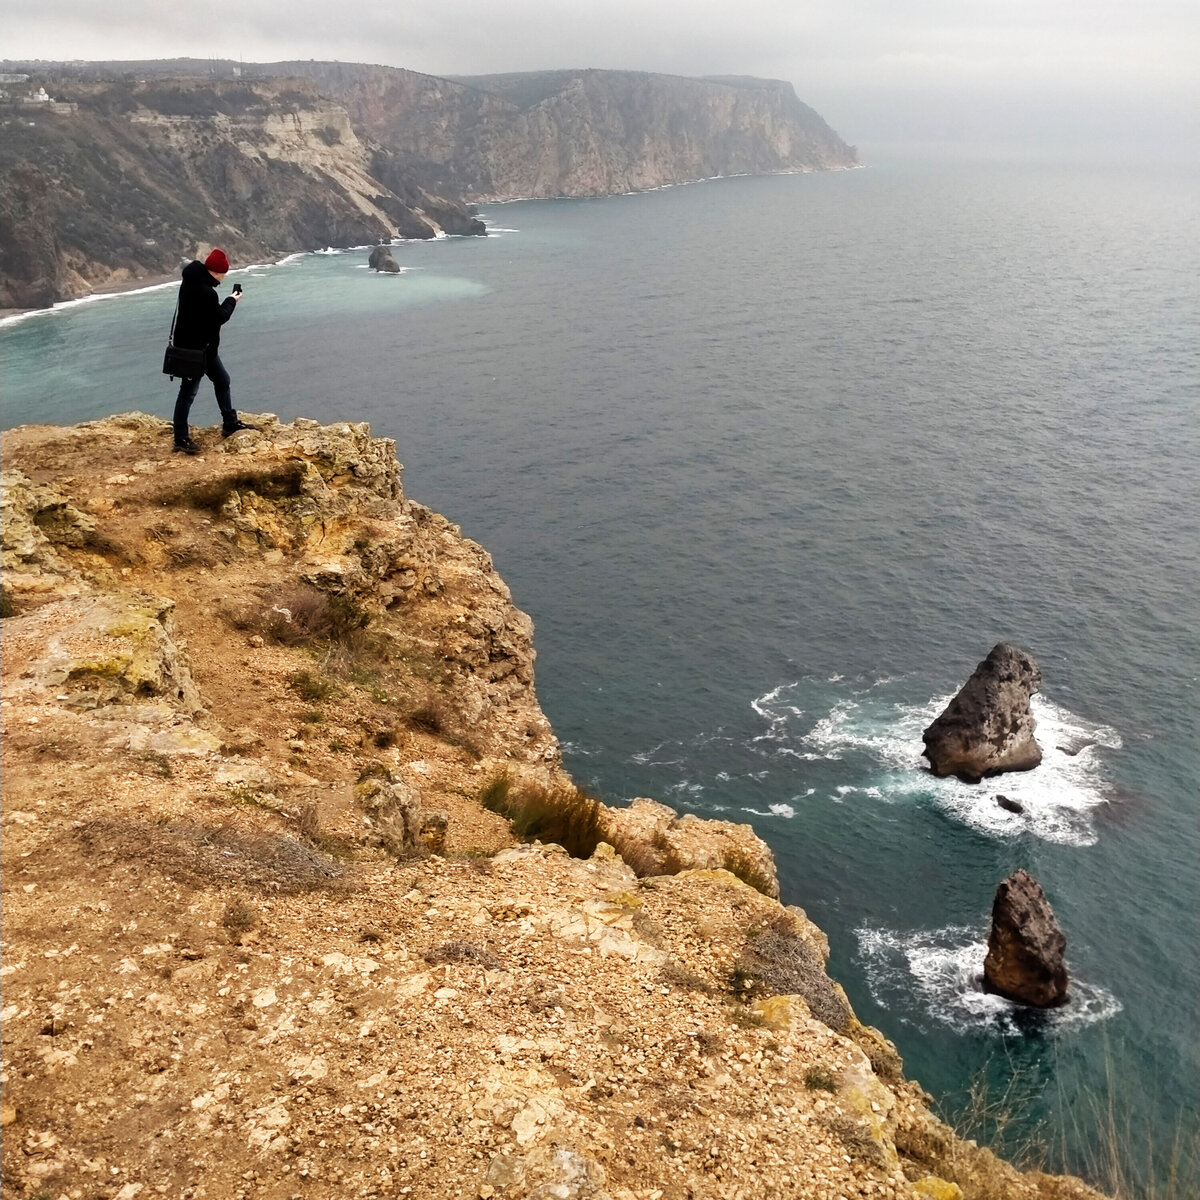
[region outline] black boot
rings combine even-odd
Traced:
[[[245,423],[239,419],[235,419],[234,423],[224,425],[222,431],[222,437],[228,437],[237,432],[256,430],[256,427]]]
[[[200,449],[189,436],[181,440],[176,440],[173,447],[173,452],[180,452],[192,456],[200,454]]]

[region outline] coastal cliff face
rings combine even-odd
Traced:
[[[54,83],[60,103],[37,107],[0,105],[0,308],[37,307],[150,275],[170,273],[204,246],[220,243],[242,262],[269,259],[297,251],[368,243],[395,236],[426,238],[442,233],[481,233],[484,228],[457,202],[433,195],[394,163],[386,149],[359,138],[345,109],[302,80],[257,81],[175,79],[143,82],[70,80]]]
[[[624,71],[553,71],[445,80],[391,68],[319,63],[285,63],[274,67],[306,76],[345,105],[359,128],[445,187],[473,199],[611,195],[718,176],[842,168],[856,164],[856,155],[786,82],[746,78],[699,79]]]
[[[515,838],[509,822],[486,806],[499,781],[539,781],[555,795],[576,796],[534,692],[532,630],[482,548],[404,494],[394,445],[360,425],[253,418],[260,429],[227,439],[200,430],[201,457],[170,456],[167,422],[130,414],[71,428],[25,427],[5,434],[3,483],[5,1012],[4,1154],[5,1195],[329,1196],[637,1198],[772,1196],[1095,1200],[1080,1181],[1018,1172],[938,1122],[883,1035],[860,1024],[826,969],[827,940],[800,910],[780,904],[770,855],[748,827],[681,819],[650,800],[600,818],[622,854],[602,840],[585,857]]]
[[[30,106],[10,96],[0,106],[0,308],[42,307],[101,288],[172,272],[201,248],[220,243],[244,263],[327,246],[363,245],[383,239],[486,232],[460,201],[616,194],[720,176],[843,168],[856,164],[856,154],[785,82],[737,77],[701,79],[617,71],[554,71],[448,80],[396,68],[317,62],[242,64],[172,61],[156,63],[2,64],[7,69],[38,70],[28,86],[44,83],[57,102]]]

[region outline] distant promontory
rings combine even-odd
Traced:
[[[785,82],[739,77],[698,79],[637,72],[584,70],[445,79],[389,67],[313,62],[240,64],[183,59],[150,62],[0,63],[0,308],[34,308],[127,282],[167,275],[206,245],[220,244],[243,262],[332,246],[486,232],[469,207],[478,200],[615,194],[719,176],[831,169],[855,166],[857,156]]]

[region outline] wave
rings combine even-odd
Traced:
[[[1076,976],[1071,977],[1068,1003],[1055,1009],[1032,1009],[982,989],[982,967],[987,947],[975,929],[954,925],[930,931],[901,932],[866,925],[856,930],[859,959],[873,998],[905,1024],[913,1024],[925,1017],[960,1032],[983,1031],[1009,1036],[1072,1031],[1108,1019],[1123,1010],[1120,1002],[1109,990]]]
[[[975,784],[932,776],[922,752],[922,732],[953,698],[945,694],[917,704],[898,699],[878,681],[854,681],[818,719],[804,718],[804,706],[797,702],[816,681],[802,680],[775,688],[751,702],[751,708],[767,722],[767,729],[749,741],[750,748],[773,759],[786,758],[844,763],[848,781],[834,788],[840,800],[856,794],[892,802],[932,802],[953,818],[992,836],[1007,837],[1025,834],[1064,844],[1089,845],[1096,841],[1092,812],[1113,798],[1114,788],[1104,775],[1104,752],[1121,748],[1121,735],[1110,726],[1089,721],[1040,694],[1031,703],[1044,760],[1034,771],[1011,773]],[[1014,812],[999,806],[998,794],[1015,802],[1023,811]],[[829,705],[828,680],[820,688]]]
[[[0,327],[17,324],[35,318],[57,315],[78,308],[100,302],[124,299],[129,297],[179,287],[179,279],[176,275],[169,280],[139,287],[107,292],[100,292],[75,299],[56,302],[52,307],[26,310],[0,319]]]
[[[764,817],[776,816],[791,819],[795,817],[795,809],[793,805],[788,803],[779,802],[770,804],[767,810],[760,810],[750,807],[743,807],[741,811],[753,815]]]

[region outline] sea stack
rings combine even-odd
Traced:
[[[1064,959],[1066,939],[1039,883],[1025,869],[1018,869],[998,886],[994,899],[987,953],[984,964],[984,978],[988,989],[1020,1003],[1037,1007],[1053,1007],[1067,1002],[1068,976]]]
[[[369,257],[369,267],[377,272],[399,273],[401,268],[394,258],[388,246],[381,244],[373,248]]]
[[[1040,689],[1041,671],[1033,657],[1009,643],[996,645],[945,709],[923,733],[924,755],[929,759],[934,775],[942,776],[954,775],[966,782],[976,783],[986,776],[1031,769],[1040,763],[1043,755],[1034,737],[1035,722],[1030,707],[1030,697]]]

